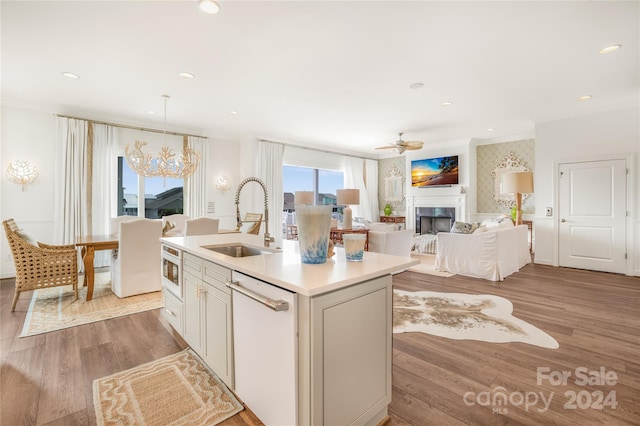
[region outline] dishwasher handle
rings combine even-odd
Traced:
[[[289,309],[289,302],[282,300],[274,300],[240,286],[239,283],[227,280],[225,284],[228,287],[254,300],[275,311],[285,311]]]

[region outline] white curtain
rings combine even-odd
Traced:
[[[379,221],[380,209],[379,211],[378,190],[378,160],[367,159],[365,162],[365,182],[368,200],[368,204],[370,208],[371,218],[364,217],[366,219],[375,222]]]
[[[207,187],[206,183],[207,173],[207,154],[208,150],[207,139],[199,137],[188,136],[188,146],[200,155],[200,160],[199,166],[193,174],[185,179],[184,186],[184,214],[194,218],[206,216],[207,207],[206,195]]]
[[[92,223],[91,235],[104,235],[110,233],[110,218],[117,216],[117,152],[118,142],[116,129],[111,126],[99,124],[93,124],[93,160],[92,183]],[[94,266],[98,267],[111,265],[111,252],[107,250],[100,250],[95,252]]]
[[[88,173],[87,158],[87,131],[88,125],[86,121],[62,117],[58,117],[57,121],[56,156],[55,160],[54,219],[54,238],[56,244],[75,244],[75,236],[83,236],[88,234],[88,205],[87,182]]]
[[[372,207],[370,204],[370,198],[364,179],[364,159],[348,156],[345,159],[345,167],[344,182],[345,188],[360,190],[360,204],[350,206],[352,209],[354,218],[360,217],[370,221],[378,220],[373,213]]]
[[[282,215],[284,202],[282,174],[283,166],[284,145],[283,144],[266,141],[258,141],[258,163],[257,168],[258,176],[265,184],[268,190],[269,208],[269,221],[268,223],[270,235],[275,238],[275,246],[281,246],[283,237],[282,226]]]

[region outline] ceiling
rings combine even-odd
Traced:
[[[394,150],[374,151],[375,147],[394,142],[401,131],[405,140],[423,140],[426,147],[475,138],[497,140],[534,135],[535,123],[638,105],[640,89],[639,1],[504,2],[302,1],[220,1],[221,11],[213,16],[198,11],[195,1],[75,1],[1,1],[1,91],[3,104],[162,129],[164,120],[163,94],[167,94],[167,130],[192,132],[231,142],[259,138],[371,156],[394,155]],[[620,50],[603,56],[597,51],[611,44],[623,44]],[[61,72],[73,72],[81,77],[75,81],[62,76]],[[182,71],[196,75],[190,80],[178,76]],[[593,95],[590,101],[577,101],[579,95]],[[424,84],[419,90],[409,88],[414,83]]]

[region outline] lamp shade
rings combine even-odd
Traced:
[[[359,189],[337,189],[337,205],[358,205],[360,200]]]
[[[314,192],[312,191],[295,191],[294,198],[294,204],[303,204],[307,205],[314,204]]]
[[[533,180],[533,172],[517,172],[515,173],[506,173],[502,175],[502,193],[534,193]]]

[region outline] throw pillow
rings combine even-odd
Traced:
[[[487,227],[487,228],[496,227],[501,225],[504,226],[508,226],[510,222],[511,224],[511,219],[505,216],[496,216],[498,217],[488,218],[482,221],[481,225],[483,225]]]
[[[481,225],[477,227],[477,229],[472,233],[478,233],[487,232],[487,228],[486,225]]]
[[[459,222],[455,221],[450,231],[452,233],[470,234],[474,232],[478,227],[480,223],[471,223]]]
[[[16,230],[17,235],[31,245],[38,247],[39,245],[36,239],[32,237],[32,236],[21,229],[20,228],[17,232]]]
[[[175,227],[175,223],[170,221],[166,221],[164,227],[163,225],[162,234],[164,235],[169,231]]]

